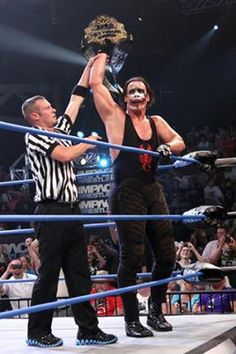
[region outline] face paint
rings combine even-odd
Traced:
[[[143,89],[139,88],[133,88],[128,91],[128,96],[130,97],[131,101],[143,101],[145,99],[146,95],[145,91]]]

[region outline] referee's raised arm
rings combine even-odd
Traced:
[[[71,120],[71,121],[73,125],[78,115],[78,110],[79,112],[80,107],[83,102],[88,90],[90,73],[90,70],[92,66],[95,59],[95,57],[94,57],[89,60],[89,61],[86,66],[78,83],[73,89],[71,95],[69,103],[65,111],[65,114],[69,116]]]

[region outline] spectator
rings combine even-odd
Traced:
[[[25,251],[27,256],[31,257],[30,258],[31,263],[32,263],[32,259],[30,254],[31,246],[32,243],[34,239],[32,238],[34,237],[29,236],[31,237],[27,237],[25,240],[26,251]]]
[[[28,246],[29,248],[30,246],[31,245],[33,241],[33,237],[27,237],[25,240],[25,245],[28,250]]]
[[[221,261],[221,266],[236,266],[236,243],[235,234],[233,238],[233,236],[227,236],[226,239],[225,243],[224,243],[222,251],[221,258],[220,263]],[[230,284],[233,288],[236,288],[236,274],[232,272],[232,273],[228,275]]]
[[[225,276],[224,279],[217,283],[213,284],[212,283],[212,287],[215,292],[214,294],[210,293],[202,294],[198,305],[199,309],[197,310],[202,311],[209,313],[223,313],[236,312],[236,289],[231,288],[227,286],[227,279]],[[227,293],[222,293],[223,290],[230,291]]]
[[[90,272],[91,275],[95,275],[97,272],[97,270],[102,269],[104,266],[105,268],[106,261],[100,254],[97,250],[95,246],[91,244],[88,244],[87,249],[88,260]]]
[[[165,314],[171,314],[176,311],[175,310],[174,308],[173,310],[173,306],[175,306],[171,303],[173,295],[172,293],[180,291],[180,287],[178,283],[175,281],[170,281],[167,286],[166,303],[163,303],[162,306],[164,315]]]
[[[200,175],[198,176],[190,176],[189,180],[188,199],[190,202],[191,200],[191,207],[201,205],[204,201],[203,188],[202,184],[200,184],[202,178],[200,173]],[[205,174],[201,174],[204,176],[205,178]]]
[[[207,244],[203,251],[202,256],[203,260],[212,264],[220,266],[220,261],[222,253],[223,247],[224,246],[227,233],[227,229],[223,226],[218,225],[216,232],[216,235],[217,239],[209,242]]]
[[[0,245],[0,264],[3,265],[7,266],[10,261],[9,255],[7,249],[5,245]]]
[[[0,284],[0,293],[6,295],[10,298],[15,299],[27,298],[31,298],[34,282],[10,283],[6,283]],[[23,271],[23,267],[22,263],[20,259],[15,259],[9,263],[7,269],[0,279],[3,280],[8,279],[12,280],[25,279],[29,279],[33,280],[37,278],[34,274],[28,274]],[[13,309],[21,308],[29,306],[26,300],[22,301],[11,301],[11,305]],[[10,274],[12,276],[9,278]]]
[[[27,255],[23,256],[22,257],[21,255],[20,260],[22,263],[23,268],[23,272],[27,273],[28,274],[35,274],[35,275],[37,274],[35,270],[33,269],[32,269],[31,265],[31,261],[29,256]]]
[[[191,257],[192,257],[192,253],[194,254],[198,261],[202,261],[202,257],[201,256],[193,245],[193,244],[189,242],[185,242],[181,241],[177,252],[177,260],[178,258],[178,254],[180,257],[178,261],[176,261],[176,268],[177,270],[181,270],[186,267],[193,263]]]
[[[209,150],[211,149],[211,145],[206,135],[204,134],[203,133],[200,137],[197,147],[197,150]]]
[[[235,195],[234,184],[232,180],[228,178],[226,178],[223,185],[222,184],[222,188],[224,196],[224,206],[226,210],[231,210],[233,203],[235,200]]]
[[[39,244],[37,239],[36,239],[31,242],[32,238],[28,238],[25,242],[29,245],[28,248],[32,262],[34,263],[35,272],[37,275],[37,272],[40,266],[39,251]],[[69,296],[68,294],[68,290],[66,285],[65,280],[59,280],[58,283],[56,298],[64,298]],[[64,278],[64,274],[61,268],[59,275],[59,278]]]
[[[193,262],[197,261],[196,260],[201,262],[202,260],[203,262],[203,259],[199,252],[198,251],[195,247],[191,242],[188,242],[188,246],[190,250],[191,254],[190,252],[191,261]]]
[[[27,238],[25,242],[26,242],[27,246],[27,248],[31,261],[32,269],[34,269],[36,273],[37,273],[40,266],[39,253],[39,244],[37,239],[36,239],[31,242],[32,238]]]
[[[214,179],[210,179],[204,189],[204,196],[205,204],[216,205],[224,205],[224,196],[221,189],[217,184],[216,186]]]
[[[100,298],[93,300],[91,300],[91,303],[94,307],[96,311],[98,316],[105,316],[122,315],[123,313],[123,308],[122,301],[120,296],[110,296],[108,297]],[[100,279],[94,282],[91,294],[93,294],[116,289],[111,283],[111,281],[105,278],[104,279]],[[106,275],[109,273],[105,270],[101,270],[97,272],[98,277],[99,276]]]
[[[199,230],[195,230],[195,231],[191,233],[190,238],[190,242],[196,249],[201,256],[205,247],[208,242],[208,238],[207,233],[205,229],[201,229]]]
[[[172,313],[177,314],[177,313],[181,314],[188,313],[196,313],[198,310],[199,298],[199,294],[193,293],[197,290],[194,284],[182,280],[180,284],[182,294],[174,294],[171,300],[171,304],[175,306],[172,307]],[[183,293],[186,292],[188,293]]]
[[[89,244],[95,247],[96,250],[99,255],[105,260],[105,264],[101,266],[100,265],[100,269],[107,270],[110,274],[117,273],[118,259],[118,255],[117,251],[113,248],[107,245],[101,237],[96,236],[92,235],[93,236],[90,236]]]

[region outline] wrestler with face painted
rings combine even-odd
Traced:
[[[180,135],[161,117],[157,115],[150,116],[146,114],[147,108],[152,104],[154,96],[149,84],[141,77],[132,78],[125,83],[121,105],[117,104],[113,99],[110,93],[103,83],[107,58],[107,54],[101,53],[96,56],[90,75],[90,85],[93,91],[96,108],[105,126],[109,142],[159,152],[162,157],[169,158],[172,152],[177,154],[184,150],[185,145]],[[161,187],[157,179],[156,174],[158,159],[145,153],[139,154],[111,149],[110,153],[113,163],[114,187],[111,194],[110,205],[113,214],[138,214],[142,215],[155,214],[169,214],[168,207]],[[121,288],[136,284],[136,273],[139,272],[143,263],[146,239],[149,243],[154,257],[152,273],[152,280],[156,280],[169,277],[175,263],[175,247],[172,226],[169,220],[160,221],[121,221],[117,223],[120,251],[120,260],[118,272],[118,283]],[[125,328],[127,336],[138,337],[148,337],[153,335],[152,331],[142,325],[139,320],[138,302],[134,292],[122,295],[125,314]],[[149,301],[149,311],[147,323],[152,329],[159,331],[171,331],[172,327],[163,316],[161,308],[166,298],[166,285],[151,288],[151,295]]]

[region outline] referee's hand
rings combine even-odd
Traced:
[[[94,140],[94,141],[101,140],[102,140],[102,137],[101,137],[97,135],[91,135],[85,138],[87,139]],[[93,144],[94,145],[90,144],[92,145],[89,144],[85,144],[88,146],[88,149],[93,149],[97,147],[97,145]]]

